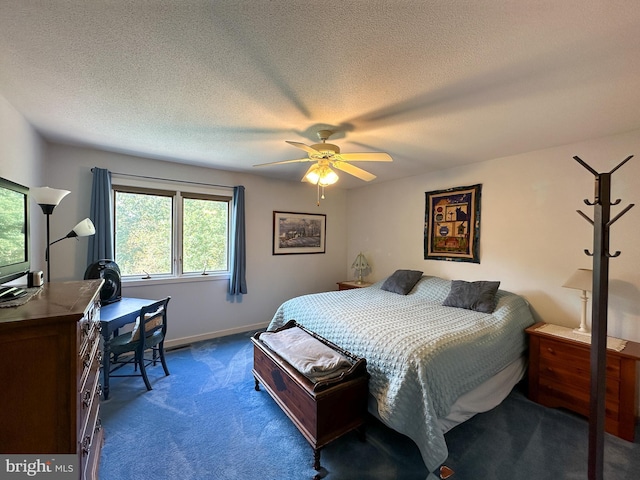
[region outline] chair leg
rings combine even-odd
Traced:
[[[160,357],[161,361],[166,376],[170,375],[166,362],[165,358],[164,349],[164,342],[161,342],[158,347]]]
[[[147,376],[145,364],[144,359],[144,351],[142,354],[138,356],[138,360],[137,363],[139,364],[140,368],[141,374],[145,383],[147,390],[152,390],[152,387]]]

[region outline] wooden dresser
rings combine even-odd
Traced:
[[[590,408],[590,344],[573,340],[538,330],[545,323],[538,323],[526,329],[530,339],[529,360],[529,399],[548,407],[562,407],[588,417]],[[607,349],[605,413],[605,431],[629,441],[634,441],[636,404],[636,371],[637,363],[640,359],[640,343],[628,341],[621,351]]]
[[[0,308],[0,383],[2,391],[0,395],[0,454],[78,454],[79,479],[96,479],[103,438],[99,415],[101,388],[99,383],[102,354],[100,345],[99,292],[103,280],[49,283],[23,306]]]

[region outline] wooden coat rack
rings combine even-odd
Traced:
[[[620,255],[620,250],[612,254],[609,251],[609,230],[611,225],[635,205],[629,205],[611,220],[610,217],[610,206],[619,204],[621,199],[611,202],[611,175],[634,156],[632,154],[608,173],[599,173],[592,168],[577,156],[572,157],[595,176],[595,200],[591,202],[585,198],[584,203],[594,207],[594,220],[578,209],[579,214],[594,226],[594,243],[593,252],[585,251],[587,255],[593,257],[592,314],[592,327],[590,360],[591,368],[589,429],[588,480],[603,480],[605,409],[606,375],[607,315],[608,311],[608,269],[609,259]]]

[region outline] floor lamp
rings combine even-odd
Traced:
[[[35,202],[39,204],[46,217],[46,246],[45,259],[47,263],[47,274],[46,276],[47,282],[50,282],[50,267],[48,257],[48,252],[50,240],[50,217],[56,207],[64,197],[71,192],[67,190],[55,189],[48,187],[38,187],[30,189],[30,193]]]

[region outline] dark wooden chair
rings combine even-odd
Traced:
[[[148,391],[152,389],[147,375],[146,368],[151,365],[155,366],[159,357],[166,376],[170,375],[165,359],[164,344],[167,328],[167,306],[171,297],[166,298],[150,304],[142,308],[133,330],[115,337],[109,341],[110,350],[112,357],[111,361],[112,367],[107,374],[111,377],[121,377],[142,376]],[[134,373],[140,368],[140,373],[126,374],[113,374],[127,364],[134,364]],[[145,352],[151,351],[151,357],[145,357]]]

